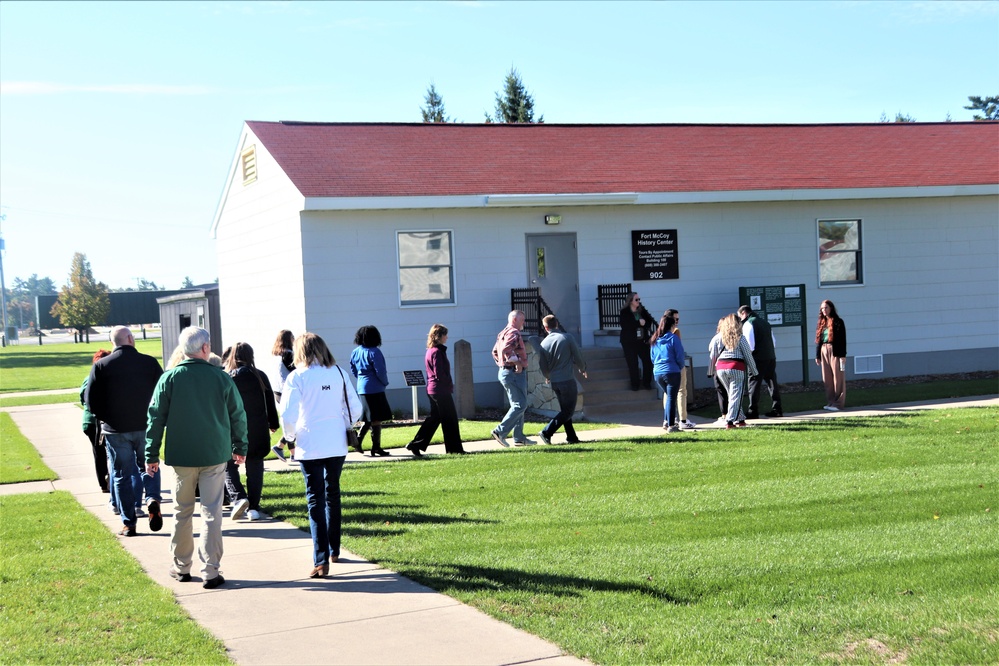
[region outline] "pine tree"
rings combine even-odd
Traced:
[[[447,123],[452,121],[447,117],[443,100],[436,90],[435,86],[432,82],[427,90],[425,98],[425,106],[421,108],[421,114],[424,123]]]
[[[496,106],[492,120],[487,115],[486,122],[509,123],[544,123],[543,115],[534,121],[534,100],[525,87],[516,68],[512,68],[505,78],[503,94],[496,92]]]
[[[58,298],[51,310],[51,314],[59,319],[63,326],[80,330],[89,343],[89,328],[93,325],[104,323],[110,311],[110,305],[107,285],[94,279],[90,264],[85,254],[78,252],[74,254],[68,282],[60,291]]]
[[[971,104],[962,108],[969,110],[976,111],[982,111],[984,115],[974,114],[972,118],[976,121],[995,120],[999,120],[999,96],[992,96],[983,98],[979,96],[969,96],[968,99]]]

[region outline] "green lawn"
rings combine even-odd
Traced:
[[[4,484],[56,479],[55,473],[45,465],[35,448],[21,433],[9,414],[0,412],[0,484]],[[81,432],[81,439],[85,436]]]
[[[0,496],[0,583],[2,587],[2,612],[0,616],[0,664],[231,664],[222,643],[192,620],[174,599],[170,591],[151,582],[137,562],[123,550],[112,533],[65,492]]]
[[[439,456],[413,462],[348,465],[344,473],[344,547],[600,664],[688,663],[873,663],[999,663],[999,469],[999,407],[917,412],[876,418],[848,418],[573,446],[539,447],[459,457]],[[300,473],[267,474],[263,510],[308,530]]]
[[[0,349],[0,393],[78,388],[89,373],[94,353],[100,349],[113,350],[113,345],[106,340],[75,344],[69,343],[37,346],[33,345],[13,345]],[[141,352],[152,356],[163,363],[160,339],[136,340],[136,348]]]

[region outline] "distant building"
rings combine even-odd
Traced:
[[[329,124],[286,122],[245,123],[214,220],[225,344],[248,340],[262,357],[281,328],[320,333],[345,366],[355,330],[364,323],[379,326],[392,382],[391,401],[406,405],[402,370],[422,368],[426,330],[437,321],[449,327],[451,342],[466,338],[472,345],[476,396],[481,405],[502,401],[489,351],[511,304],[511,288],[536,287],[584,348],[615,340],[599,334],[597,285],[631,283],[653,314],[672,306],[683,313],[683,339],[702,377],[707,345],[719,317],[736,309],[740,286],[805,284],[807,297],[806,328],[810,338],[821,299],[832,299],[848,325],[850,357],[864,362],[848,369],[877,377],[999,369],[999,122],[820,125],[585,125]],[[675,252],[664,270],[639,271],[636,232],[667,232]],[[780,380],[802,380],[800,329],[777,328]]]

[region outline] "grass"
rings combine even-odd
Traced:
[[[65,492],[0,497],[0,542],[0,579],[3,591],[3,612],[0,616],[0,661],[7,664],[161,663],[194,664],[229,664],[224,645],[192,620],[176,602],[168,589],[152,584],[137,562],[123,550],[109,530]]]
[[[682,663],[999,663],[999,458],[996,454],[999,408],[970,408],[866,418],[850,418],[575,446],[546,447],[398,463],[349,464],[344,472],[344,547],[599,664]],[[301,474],[281,473],[267,476],[263,510],[307,529]]]
[[[56,475],[42,460],[35,448],[21,433],[9,414],[0,412],[0,478],[0,484],[17,483],[31,481],[54,480]]]
[[[29,345],[13,345],[0,349],[0,393],[78,388],[89,373],[94,353],[100,349],[113,350],[113,345],[107,340],[76,344],[68,343],[37,346]],[[136,340],[136,350],[152,356],[162,363],[161,341],[157,339]]]

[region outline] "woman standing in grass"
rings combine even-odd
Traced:
[[[816,346],[815,362],[820,367],[825,390],[827,403],[823,409],[830,411],[839,411],[845,407],[845,373],[847,349],[846,325],[838,315],[834,304],[828,300],[823,300],[820,306],[815,338]]]
[[[341,533],[340,475],[347,452],[346,430],[354,425],[350,419],[361,412],[361,403],[353,387],[338,366],[323,339],[312,333],[305,333],[293,342],[295,370],[286,378],[280,409],[285,438],[296,443],[294,458],[300,465],[305,482],[310,527],[314,548],[314,565],[309,578],[326,577],[329,573],[329,564],[339,560]]]
[[[393,415],[384,391],[389,383],[384,357],[379,348],[382,342],[379,330],[373,326],[362,326],[355,335],[354,344],[358,346],[353,350],[350,360],[351,371],[357,379],[357,389],[363,409],[362,426],[358,436],[356,451],[363,454],[363,439],[370,428],[372,445],[371,457],[391,455],[381,447],[381,425],[383,421],[391,420]]]
[[[448,336],[448,329],[441,324],[434,324],[429,331],[425,359],[425,364],[427,375],[427,391],[430,402],[430,412],[413,439],[406,447],[414,456],[419,457],[428,447],[438,428],[442,428],[447,453],[464,454],[457,414],[453,399],[453,383],[445,346]]]
[[[664,418],[663,427],[670,433],[679,432],[680,428],[676,423],[677,415],[677,395],[681,382],[681,375],[684,365],[685,353],[679,336],[674,333],[675,319],[668,312],[661,317],[657,328],[651,339],[651,348],[650,353],[655,381],[663,388],[665,396]]]
[[[726,388],[728,396],[728,412],[726,416],[727,429],[747,426],[742,408],[742,402],[747,371],[752,377],[758,373],[748,342],[742,334],[742,325],[734,313],[726,316],[720,323],[721,341],[724,347],[717,359],[715,367],[719,380]]]
[[[245,463],[246,473],[246,488],[242,486],[237,463],[231,459],[227,462],[226,483],[228,493],[235,501],[232,511],[232,519],[239,519],[245,511],[251,521],[261,519],[260,504],[264,474],[264,458],[270,450],[270,436],[280,425],[271,387],[266,375],[255,367],[253,349],[248,343],[237,342],[231,349],[223,367],[233,379],[241,397],[246,415],[248,447]]]

